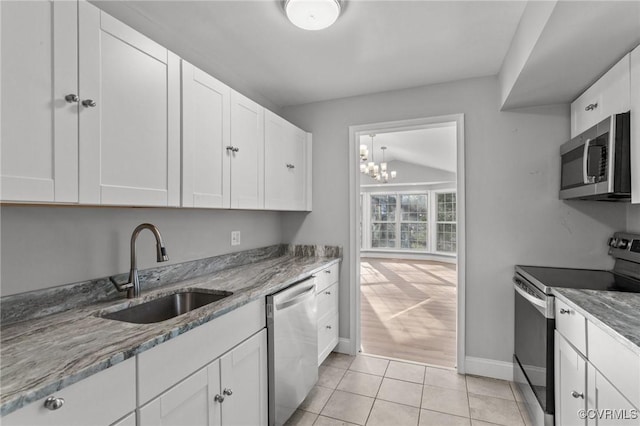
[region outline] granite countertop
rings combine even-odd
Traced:
[[[640,355],[640,294],[610,291],[561,288],[553,288],[552,292],[557,297],[583,315],[590,321],[594,323],[635,353]]]
[[[120,299],[108,302],[102,302],[64,312],[3,326],[0,344],[0,415],[5,415],[17,409],[168,340],[241,306],[282,289],[313,274],[324,267],[339,262],[339,258],[303,257],[288,254],[246,265],[226,269],[145,292],[136,300]],[[134,324],[101,318],[98,314],[119,310],[154,298],[188,289],[233,291],[231,296],[172,319],[152,324]]]

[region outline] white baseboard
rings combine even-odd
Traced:
[[[465,373],[473,375],[488,377],[504,380],[513,381],[513,363],[509,362],[473,357],[465,357]]]
[[[339,338],[339,340],[338,344],[334,350],[335,352],[347,354],[352,355],[356,355],[356,353],[352,353],[352,349],[351,339],[345,338]]]

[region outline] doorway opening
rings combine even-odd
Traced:
[[[449,116],[350,127],[351,155],[351,214],[352,242],[350,259],[353,266],[352,305],[352,343],[356,352],[409,361],[464,371],[464,160],[463,118],[462,114]]]

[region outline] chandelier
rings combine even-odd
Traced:
[[[380,182],[387,183],[390,179],[394,179],[397,175],[396,171],[387,171],[387,164],[385,160],[385,152],[387,148],[386,146],[381,146],[382,154],[382,161],[380,164],[376,164],[374,158],[374,140],[375,134],[370,134],[371,140],[371,161],[367,162],[369,153],[368,147],[364,144],[360,145],[360,156],[361,160],[360,169],[361,172]]]

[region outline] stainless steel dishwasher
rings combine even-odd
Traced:
[[[286,422],[316,383],[318,378],[317,351],[317,314],[315,275],[267,297],[268,357],[269,361],[269,425],[281,425]]]

